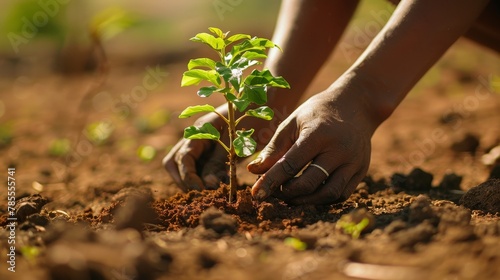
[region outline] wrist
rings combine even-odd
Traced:
[[[406,94],[406,93],[399,89],[397,81],[388,81],[381,79],[374,73],[367,73],[361,70],[353,69],[352,71],[348,71],[346,74],[350,83],[354,84],[358,87],[359,93],[359,99],[370,118],[377,126],[383,122],[392,114]]]

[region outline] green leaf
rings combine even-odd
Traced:
[[[263,106],[258,108],[249,110],[245,112],[246,115],[255,117],[260,118],[266,120],[270,120],[274,117],[274,113],[272,109],[267,106]]]
[[[237,34],[233,35],[227,39],[226,40],[226,44],[228,44],[244,39],[251,39],[251,36],[246,34]]]
[[[237,57],[243,54],[248,51],[252,51],[259,52],[257,51],[265,52],[266,49],[278,46],[268,39],[255,37],[250,39],[242,41],[242,42],[234,46],[232,50],[231,51],[231,55],[232,53],[233,57]]]
[[[220,76],[222,76],[225,81],[228,82],[231,76],[232,76],[232,72],[230,68],[229,68],[223,64],[217,61],[215,69]]]
[[[243,54],[242,57],[249,59],[254,59],[267,58],[267,55],[265,51],[261,50],[255,50],[251,51],[248,51]]]
[[[276,46],[271,40],[264,38],[255,37],[251,39],[248,41],[252,44],[250,45],[257,47],[272,48]]]
[[[197,67],[206,67],[213,70],[215,67],[215,61],[209,58],[197,58],[195,59],[191,59],[188,64],[188,70],[190,70]]]
[[[231,93],[227,93],[226,96],[229,101],[230,101],[237,107],[238,111],[243,112],[251,103],[251,101],[244,97],[239,99]]]
[[[225,47],[225,43],[223,39],[221,38],[217,38],[210,34],[206,33],[199,33],[194,37],[190,39],[190,40],[194,42],[200,42],[204,43],[208,45],[213,49],[217,51],[221,50]]]
[[[233,62],[230,66],[231,69],[239,69],[242,71],[252,66],[260,63],[259,61],[250,59],[245,57],[242,57],[237,60]]]
[[[209,123],[206,123],[201,126],[203,127],[190,126],[184,129],[184,138],[189,139],[201,139],[218,140],[220,137],[220,133],[213,125]]]
[[[255,152],[257,144],[255,140],[250,137],[243,135],[239,135],[233,142],[233,143],[235,150],[237,156],[242,157],[246,157],[251,155]],[[252,132],[253,134],[253,129]]]
[[[211,87],[203,87],[198,90],[197,95],[201,97],[208,97],[214,92],[218,90],[218,88],[214,86],[209,86]]]
[[[253,134],[255,130],[253,129],[246,130],[242,129],[243,130],[237,130],[236,133],[237,136],[248,137],[249,137]]]
[[[213,70],[192,69],[183,73],[182,81],[181,82],[181,86],[185,86],[196,85],[200,83],[201,81],[205,80],[210,82],[215,85],[219,86],[221,82],[218,73],[214,70]]]
[[[190,106],[183,110],[179,116],[179,118],[187,118],[199,113],[206,112],[214,112],[216,108],[211,105],[205,104],[207,105],[202,105]]]
[[[245,97],[250,101],[259,105],[264,105],[267,101],[267,87],[265,86],[254,86],[246,85],[243,90],[244,94],[244,98]]]
[[[240,89],[241,77],[243,73],[241,69],[237,68],[232,69],[227,67],[218,61],[216,65],[216,70],[219,75],[222,76],[225,81],[228,82],[235,88],[236,92],[239,92]]]
[[[269,70],[259,71],[260,70],[255,70],[245,79],[244,83],[248,85],[265,85],[275,87],[286,88],[290,88],[290,85],[288,83],[284,78],[280,77],[274,77]]]
[[[225,35],[227,35],[223,33],[221,29],[214,27],[209,27],[209,30],[213,33],[217,35],[217,36],[221,38],[225,38]]]

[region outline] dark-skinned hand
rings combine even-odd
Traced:
[[[344,85],[335,86],[341,82],[335,84],[327,90],[310,98],[295,110],[285,121],[281,123],[269,144],[263,149],[258,158],[248,165],[248,170],[256,174],[263,174],[252,187],[252,195],[261,201],[271,195],[281,198],[293,204],[325,204],[347,199],[365,175],[369,166],[371,146],[370,139],[376,127],[370,117],[362,96],[352,87]],[[308,166],[303,172],[301,176],[295,177],[306,165],[311,162],[322,167],[329,173],[328,178],[323,170],[314,166]]]

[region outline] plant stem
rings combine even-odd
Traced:
[[[228,128],[229,140],[229,181],[230,189],[229,202],[231,203],[236,196],[237,188],[236,165],[236,155],[234,146],[233,142],[236,137],[236,130],[235,113],[234,106],[232,102],[227,102],[228,106],[228,114],[229,124]]]

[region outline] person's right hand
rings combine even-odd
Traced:
[[[263,200],[269,196],[274,195],[293,204],[320,204],[331,203],[348,198],[365,175],[369,166],[371,146],[370,139],[378,124],[371,113],[369,106],[360,87],[340,80],[327,90],[312,97],[295,110],[287,119],[280,124],[274,136],[255,161],[251,162],[248,166],[249,171],[256,174],[263,174],[252,187],[252,195],[259,200]],[[299,177],[294,177],[312,161],[312,163]]]

